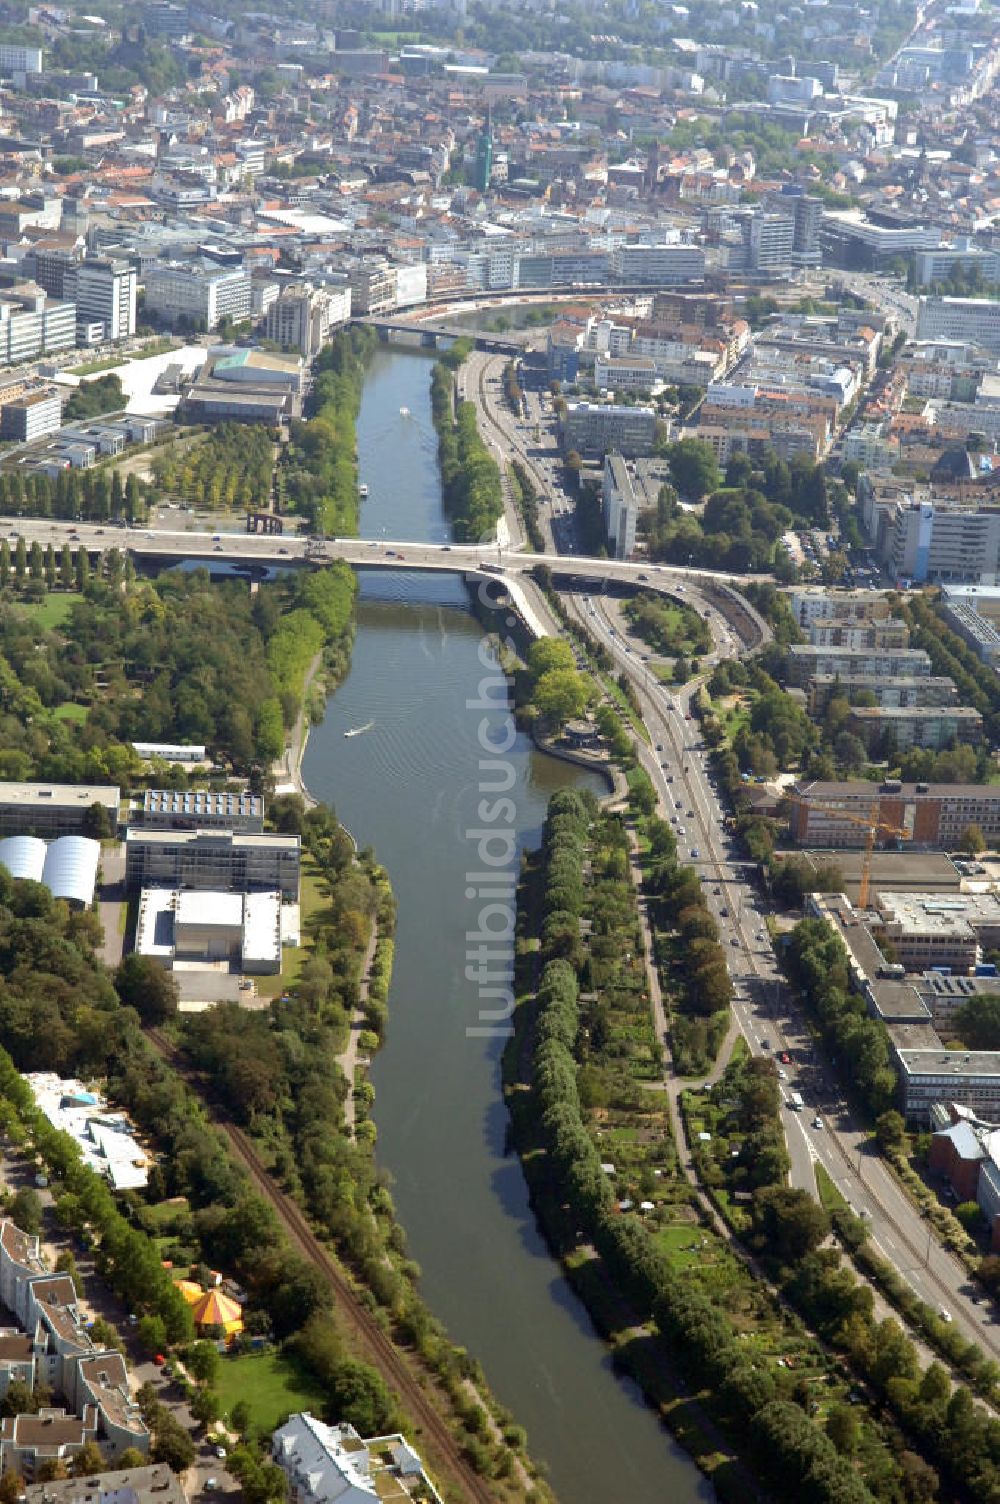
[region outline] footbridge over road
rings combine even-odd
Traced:
[[[71,549],[83,547],[93,556],[115,548],[128,552],[140,565],[170,567],[189,560],[261,578],[274,568],[317,567],[341,558],[357,569],[425,570],[476,575],[513,584],[541,569],[549,572],[554,585],[567,590],[612,591],[641,588],[681,597],[686,593],[711,599],[730,619],[742,617],[741,635],[751,646],[765,641],[770,635],[767,624],[739,591],[738,584],[771,578],[763,574],[734,578],[732,573],[584,556],[512,552],[495,544],[451,545],[348,539],[315,540],[302,535],[134,528],[13,517],[0,519],[0,533],[13,547],[18,537],[60,550],[67,543]]]

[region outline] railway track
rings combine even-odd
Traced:
[[[247,1135],[221,1113],[216,1103],[212,1103],[212,1119],[228,1139],[234,1157],[243,1167],[259,1192],[272,1206],[292,1245],[324,1275],[336,1296],[338,1319],[352,1329],[362,1353],[400,1397],[420,1431],[436,1449],[438,1470],[472,1504],[497,1504],[497,1498],[464,1458],[453,1434],[392,1342],[360,1300],[342,1267],[315,1233],[301,1208],[274,1181]],[[160,1029],[147,1029],[147,1036],[156,1049],[204,1100],[204,1096],[179,1050]]]

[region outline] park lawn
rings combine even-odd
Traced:
[[[85,723],[88,717],[89,711],[88,707],[72,701],[67,701],[55,707],[53,713],[56,718],[60,720],[81,724]]]
[[[273,1351],[222,1358],[216,1388],[221,1400],[223,1413],[228,1414],[237,1401],[244,1400],[250,1408],[252,1424],[263,1432],[270,1433],[292,1412],[310,1410],[321,1415],[325,1408],[325,1398],[319,1386],[311,1383],[305,1374],[293,1363],[279,1352]]]
[[[94,360],[69,369],[68,374],[83,377],[96,374],[113,369],[120,368],[128,360],[119,354]]]
[[[74,604],[82,598],[78,591],[51,591],[39,602],[18,602],[18,608],[26,613],[37,625],[46,630],[52,630],[62,625],[67,619]]]
[[[141,361],[180,347],[178,341],[169,337],[165,337],[153,342],[139,351],[133,352],[129,359],[135,361]]]

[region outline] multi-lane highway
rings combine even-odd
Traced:
[[[961,1264],[942,1249],[878,1156],[870,1152],[825,1060],[780,973],[765,922],[766,909],[754,883],[756,865],[743,859],[724,825],[724,813],[710,774],[708,754],[689,706],[697,686],[676,689],[659,683],[646,666],[644,645],[633,641],[610,604],[596,596],[576,598],[575,609],[583,623],[635,686],[654,746],[639,753],[654,783],[664,813],[676,832],[679,854],[699,871],[725,947],[734,986],[733,1014],[752,1052],[776,1059],[786,1105],[795,1091],[805,1100],[800,1113],[785,1105],[784,1122],[793,1184],[816,1194],[814,1164],[821,1163],[854,1210],[868,1222],[871,1241],[931,1309],[946,1312],[964,1334],[1000,1359],[1000,1336],[991,1302],[980,1302]],[[708,611],[715,646],[701,661],[708,670],[719,657],[733,656],[732,629],[704,597],[697,604]],[[689,582],[681,588],[690,602],[692,587]]]
[[[165,562],[184,560],[278,567],[309,563],[317,566],[341,557],[354,566],[399,569],[427,569],[460,572],[482,570],[515,576],[529,573],[539,565],[593,583],[643,584],[649,589],[665,589],[670,581],[682,580],[728,583],[733,580],[732,572],[684,569],[624,561],[546,553],[514,552],[493,542],[447,545],[349,538],[314,540],[298,534],[268,535],[188,527],[137,528],[8,516],[0,518],[0,536],[13,548],[20,535],[29,546],[35,541],[61,550],[64,544],[94,552],[116,548],[128,551],[138,559]],[[770,578],[751,574],[743,580]]]

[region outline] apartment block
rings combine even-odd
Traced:
[[[814,623],[835,623],[850,624],[883,621],[890,616],[890,605],[885,596],[872,591],[830,590],[820,586],[798,586],[789,592],[790,605],[797,624],[807,632]]]
[[[316,288],[308,284],[298,284],[282,291],[266,310],[266,337],[284,348],[296,350],[308,359],[315,356],[330,337],[335,328],[349,319],[351,311],[351,288],[335,289]]]
[[[916,706],[943,707],[957,704],[958,695],[956,686],[950,677],[931,675],[916,677],[887,679],[866,674],[838,675],[825,674],[813,676],[808,685],[808,701],[810,713],[815,716],[822,715],[833,695],[846,697],[852,704],[861,696],[874,698],[877,706],[890,708]]]
[[[941,707],[916,706],[902,707],[856,707],[851,710],[846,728],[861,739],[869,752],[885,747],[887,738],[894,749],[903,750],[913,747],[940,749],[956,743],[979,743],[983,734],[983,720],[980,712],[970,707],[956,706]]]
[[[788,649],[785,665],[786,683],[793,687],[805,687],[814,676],[829,675],[837,676],[864,675],[880,678],[922,677],[930,674],[931,665],[929,655],[922,649],[902,649],[878,650],[826,647],[809,644],[795,644]]]
[[[865,622],[816,621],[810,624],[808,631],[810,645],[833,649],[842,648],[854,651],[869,650],[885,651],[906,648],[909,641],[909,629],[902,620],[887,618]]]

